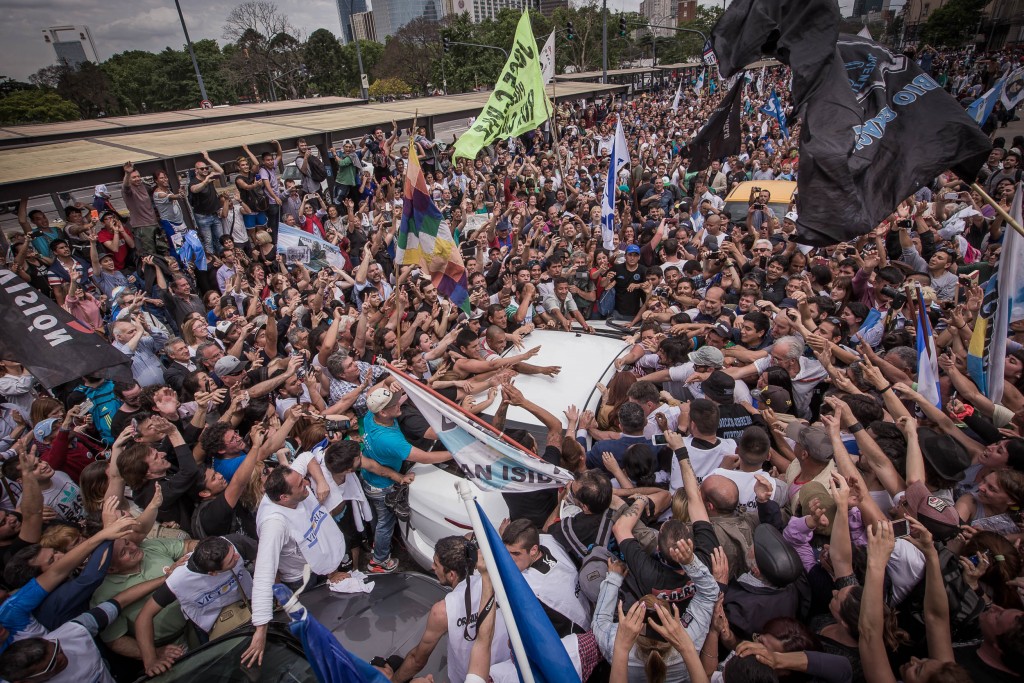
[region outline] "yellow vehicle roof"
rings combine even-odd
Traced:
[[[725,199],[726,202],[747,202],[752,188],[757,187],[770,191],[771,203],[789,203],[797,189],[796,181],[772,180],[755,181],[743,181],[735,186]]]

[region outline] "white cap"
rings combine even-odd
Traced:
[[[792,221],[795,224],[798,218],[798,214],[794,211],[791,211],[785,214],[785,219]]]
[[[401,401],[405,399],[405,394],[396,394],[386,387],[380,387],[371,392],[366,400],[366,406],[369,412],[376,414],[392,405],[396,400]]]
[[[94,195],[100,195],[109,196],[109,193],[106,184],[100,184],[95,186]]]

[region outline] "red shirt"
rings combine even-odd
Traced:
[[[314,215],[305,215],[301,217],[302,221],[301,226],[304,231],[326,240],[327,237],[319,218]]]
[[[112,230],[105,227],[98,233],[98,241],[107,253],[111,253],[113,257],[115,265],[115,269],[122,270],[125,268],[129,251],[123,236],[119,239],[120,243],[118,250],[112,253],[103,243],[114,240],[114,234]],[[128,229],[124,228],[127,234]]]

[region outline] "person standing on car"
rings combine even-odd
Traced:
[[[257,520],[259,543],[252,596],[252,622],[256,629],[249,647],[241,654],[241,662],[247,666],[261,665],[268,627],[273,615],[273,584],[279,580],[295,592],[306,584],[304,574],[307,564],[315,576],[314,581],[326,575],[328,582],[348,578],[346,573],[336,571],[346,555],[345,538],[338,526],[331,520],[329,511],[320,504],[302,474],[288,467],[277,467],[266,477],[265,492],[258,509]]]
[[[390,388],[380,387],[369,394],[366,401],[368,412],[362,419],[363,445],[363,455],[399,473],[405,461],[430,464],[451,460],[451,454],[446,451],[427,452],[411,445],[403,435],[397,421],[406,397],[397,384],[393,384]],[[393,509],[384,500],[394,489],[395,481],[363,468],[360,472],[366,497],[374,509],[375,527],[373,554],[366,570],[370,573],[393,573],[398,567],[398,561],[390,556],[391,542],[397,518]]]

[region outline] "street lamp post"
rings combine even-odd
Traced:
[[[207,93],[190,37],[185,22],[179,0],[174,0],[186,41],[187,46],[196,75],[202,100],[207,102],[208,98]]]
[[[607,75],[608,65],[608,49],[607,26],[608,11],[607,10],[607,0],[602,0],[602,83],[607,85],[608,81]]]
[[[360,41],[356,35],[353,20],[353,7],[352,0],[348,1],[349,26],[351,30],[353,39],[356,45],[357,61],[359,72],[359,81],[361,98],[365,100],[368,99],[368,93],[366,85],[364,83],[365,74],[361,54]],[[344,35],[344,26],[341,27]]]

